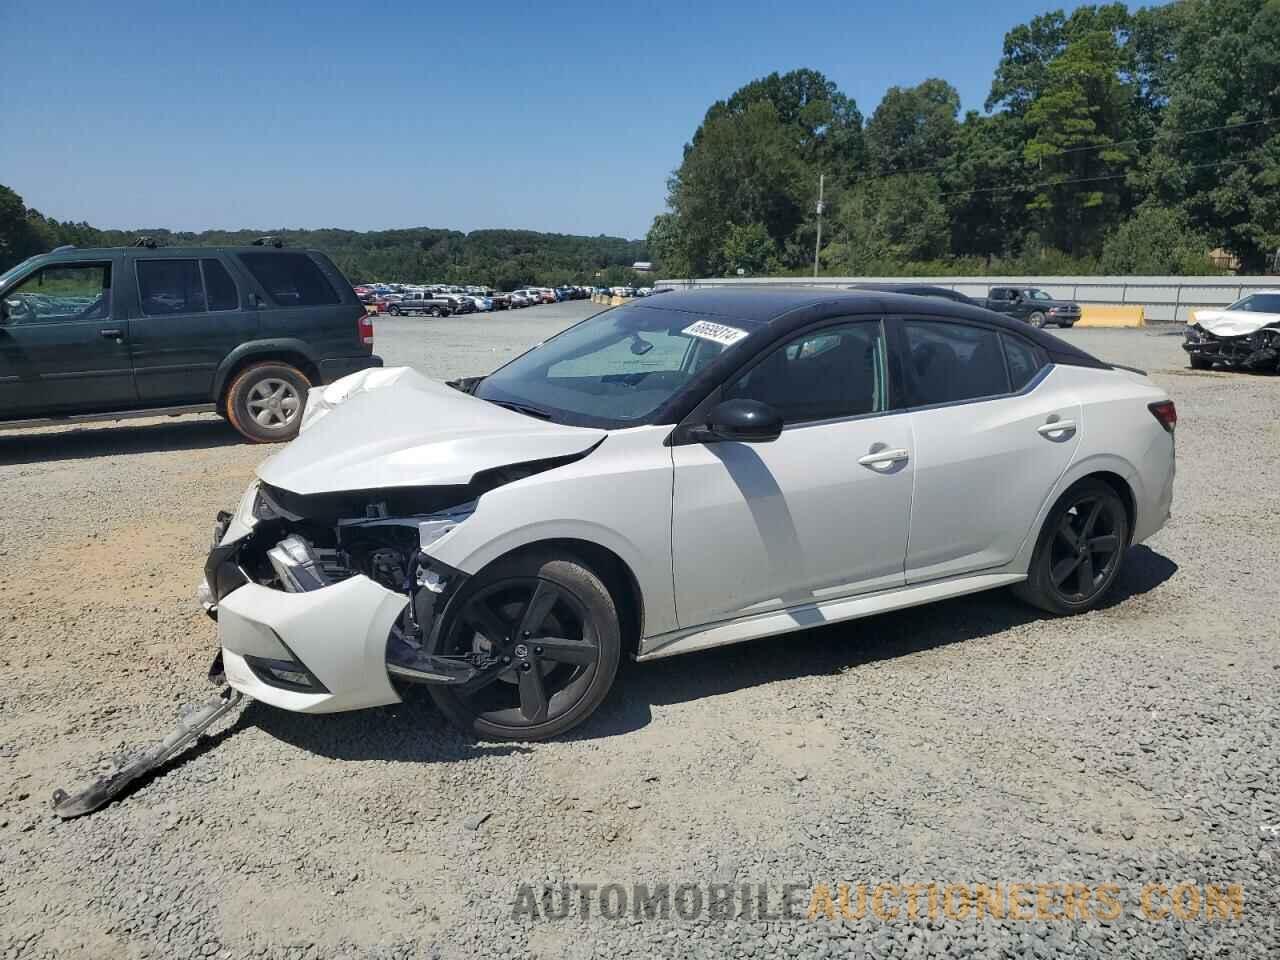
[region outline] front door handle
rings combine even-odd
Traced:
[[[115,340],[118,343],[123,341],[123,330],[119,328],[105,328],[100,330],[100,335],[105,339]]]
[[[1055,420],[1046,423],[1037,428],[1037,432],[1051,440],[1061,440],[1074,433],[1077,425],[1071,420]]]
[[[867,454],[858,459],[858,464],[874,468],[909,460],[909,452],[905,449],[886,449]]]

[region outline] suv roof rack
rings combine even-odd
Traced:
[[[75,244],[63,244],[51,250],[50,253],[58,253],[70,250],[76,249]]]
[[[149,249],[153,249],[157,248],[158,244],[154,238],[145,236],[140,236],[134,240],[133,247],[141,247]]]
[[[279,237],[273,236],[263,236],[252,241],[252,246],[270,246],[279,249],[283,247],[283,242]]]

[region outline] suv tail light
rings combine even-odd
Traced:
[[[362,344],[372,346],[374,342],[374,325],[372,316],[366,312],[365,314],[358,318],[357,324],[358,328],[358,336]]]
[[[1174,433],[1177,423],[1177,413],[1175,405],[1172,400],[1150,403],[1148,407],[1152,414],[1165,430],[1171,434]]]

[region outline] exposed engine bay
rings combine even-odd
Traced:
[[[1254,332],[1236,336],[1219,336],[1198,325],[1188,327],[1183,347],[1190,356],[1205,366],[1217,364],[1229,369],[1261,371],[1275,371],[1280,369],[1280,328],[1265,327]]]

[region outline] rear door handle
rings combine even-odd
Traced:
[[[119,342],[123,340],[123,330],[118,328],[105,328],[100,330],[100,335],[105,339],[111,339]]]
[[[1076,428],[1075,422],[1070,420],[1056,420],[1044,424],[1037,428],[1037,432],[1050,439],[1061,439],[1075,432]]]
[[[876,467],[909,460],[909,452],[905,449],[887,449],[870,453],[859,458],[857,463],[870,467]]]

